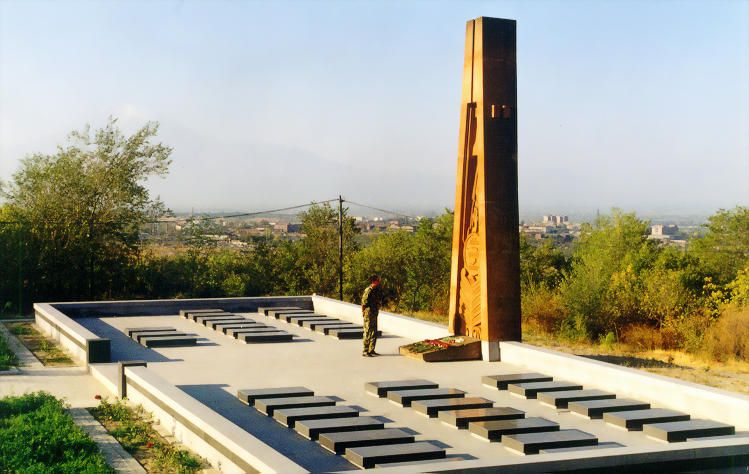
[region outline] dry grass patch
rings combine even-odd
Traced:
[[[57,342],[49,339],[40,332],[32,322],[13,322],[6,324],[11,333],[15,335],[45,366],[60,367],[66,367],[75,366],[76,364],[62,348]]]

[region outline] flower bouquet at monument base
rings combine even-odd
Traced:
[[[437,339],[427,339],[399,347],[400,354],[409,357],[422,360],[426,362],[436,362],[470,360],[477,360],[481,359],[481,347],[480,340],[469,336],[448,336]]]

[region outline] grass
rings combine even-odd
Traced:
[[[0,371],[4,371],[16,366],[17,366],[18,362],[15,354],[10,348],[6,340],[2,334],[0,334]]]
[[[69,366],[75,366],[76,364],[56,342],[50,340],[38,331],[33,323],[29,322],[15,322],[6,324],[12,334],[13,334],[46,366],[64,367]]]
[[[13,396],[0,399],[0,472],[45,473],[110,473],[114,472],[106,463],[97,446],[74,422],[66,411],[63,402],[44,392],[37,392],[20,396]]]
[[[151,420],[140,405],[134,408],[127,405],[119,399],[112,403],[103,398],[98,406],[88,410],[127,451],[150,473],[195,473],[208,466],[206,462],[187,451],[178,447],[167,441],[153,429]]]

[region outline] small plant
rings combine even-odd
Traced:
[[[0,334],[0,370],[7,370],[12,367],[18,364],[17,358],[14,352],[10,348],[7,343],[4,337]]]

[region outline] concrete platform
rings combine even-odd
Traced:
[[[465,396],[465,392],[461,390],[452,388],[436,388],[432,389],[404,390],[389,391],[387,397],[388,399],[405,407],[409,407],[413,401],[420,400],[428,400],[452,398],[461,398]]]
[[[256,399],[253,406],[259,411],[269,416],[273,416],[275,410],[281,409],[296,408],[331,406],[336,405],[336,400],[332,398],[324,396],[294,396],[296,397],[273,398],[268,398]]]
[[[373,382],[369,382],[365,384],[364,388],[366,392],[381,398],[387,397],[389,391],[428,389],[438,388],[438,384],[428,380],[418,379],[413,379],[411,380],[397,380]]]
[[[292,429],[298,420],[313,420],[356,417],[359,416],[359,411],[352,407],[341,405],[330,406],[299,408],[292,408],[275,410],[273,417],[280,423]]]
[[[551,381],[547,382],[515,383],[508,385],[508,392],[523,396],[529,399],[533,399],[537,398],[538,393],[546,392],[579,390],[583,389],[582,385],[563,381]]]
[[[242,401],[253,407],[256,400],[267,399],[302,397],[307,397],[315,395],[313,391],[305,387],[297,386],[291,387],[264,388],[260,389],[242,389],[237,391],[237,397]]]
[[[276,331],[274,332],[243,332],[236,334],[236,338],[248,344],[257,343],[272,343],[289,342],[293,341],[294,335],[283,331]]]
[[[146,327],[130,328],[126,328],[124,332],[129,336],[127,337],[132,337],[134,333],[149,332],[176,332],[176,329],[173,327],[161,326],[163,327]]]
[[[197,344],[197,338],[189,335],[182,335],[180,336],[158,337],[159,336],[140,337],[139,342],[143,345],[150,348],[155,347],[176,347],[193,346]]]

